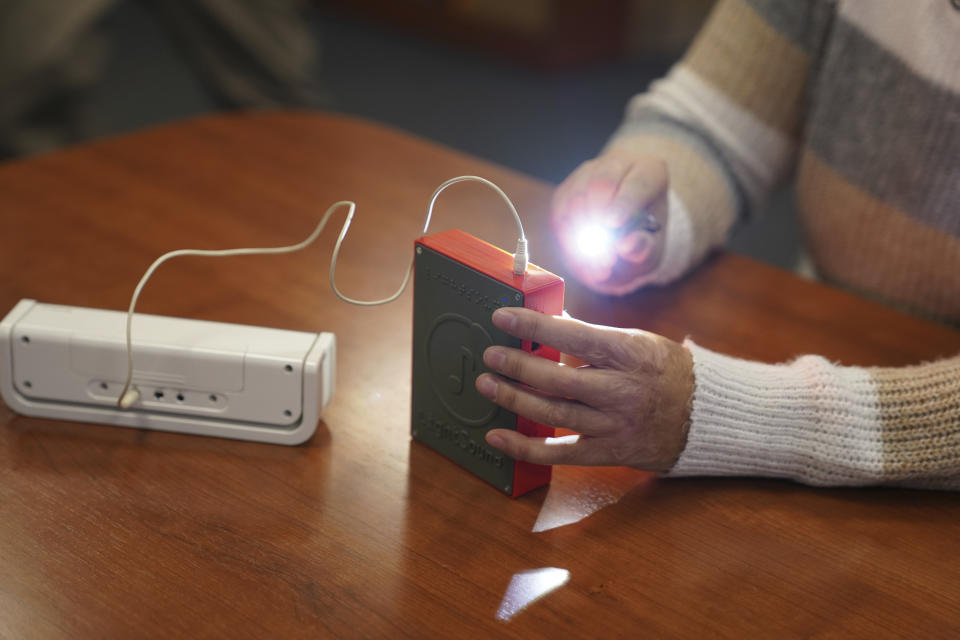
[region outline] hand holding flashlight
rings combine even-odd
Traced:
[[[661,263],[667,220],[668,174],[666,164],[658,158],[640,155],[626,150],[611,148],[598,157],[582,164],[558,187],[554,195],[552,211],[553,226],[570,268],[579,279],[592,288],[605,293],[624,295],[643,285]]]

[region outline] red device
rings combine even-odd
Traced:
[[[523,276],[513,274],[513,255],[457,229],[421,237],[415,244],[412,420],[411,435],[514,498],[550,482],[551,467],[513,460],[485,443],[484,435],[492,428],[508,428],[533,437],[553,437],[554,430],[508,411],[483,398],[474,388],[476,377],[487,370],[482,361],[483,350],[494,344],[508,345],[557,362],[561,353],[549,347],[514,338],[494,327],[490,318],[495,308],[514,305],[553,315],[562,314],[564,286],[563,279],[532,264]]]

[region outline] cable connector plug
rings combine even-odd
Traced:
[[[516,275],[523,275],[526,273],[529,261],[528,256],[528,245],[526,237],[520,237],[517,242],[517,246],[514,255],[514,262],[513,273]]]
[[[140,396],[139,391],[134,388],[128,388],[119,399],[117,405],[122,409],[128,409],[134,405],[139,400]]]

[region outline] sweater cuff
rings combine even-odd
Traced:
[[[671,188],[668,193],[668,211],[669,219],[666,231],[664,253],[660,264],[656,270],[648,275],[648,283],[662,285],[678,279],[691,268],[693,251],[693,230],[689,213],[683,202]]]
[[[774,365],[743,360],[718,354],[698,346],[688,339],[684,345],[693,355],[695,383],[687,445],[669,475],[751,476],[788,478],[813,485],[863,485],[875,483],[883,478],[883,446],[878,418],[875,388],[868,371],[861,368],[837,366],[818,356],[804,356],[788,364]]]

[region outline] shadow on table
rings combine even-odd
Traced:
[[[268,470],[273,467],[289,476],[304,474],[315,476],[317,458],[324,458],[331,442],[331,434],[325,423],[321,421],[315,435],[307,444],[295,447],[112,426],[65,422],[11,415],[0,428],[0,445],[6,452],[10,471],[17,473],[36,473],[62,476],[109,477],[128,475],[183,473],[185,466],[195,465],[210,468],[244,465]]]

